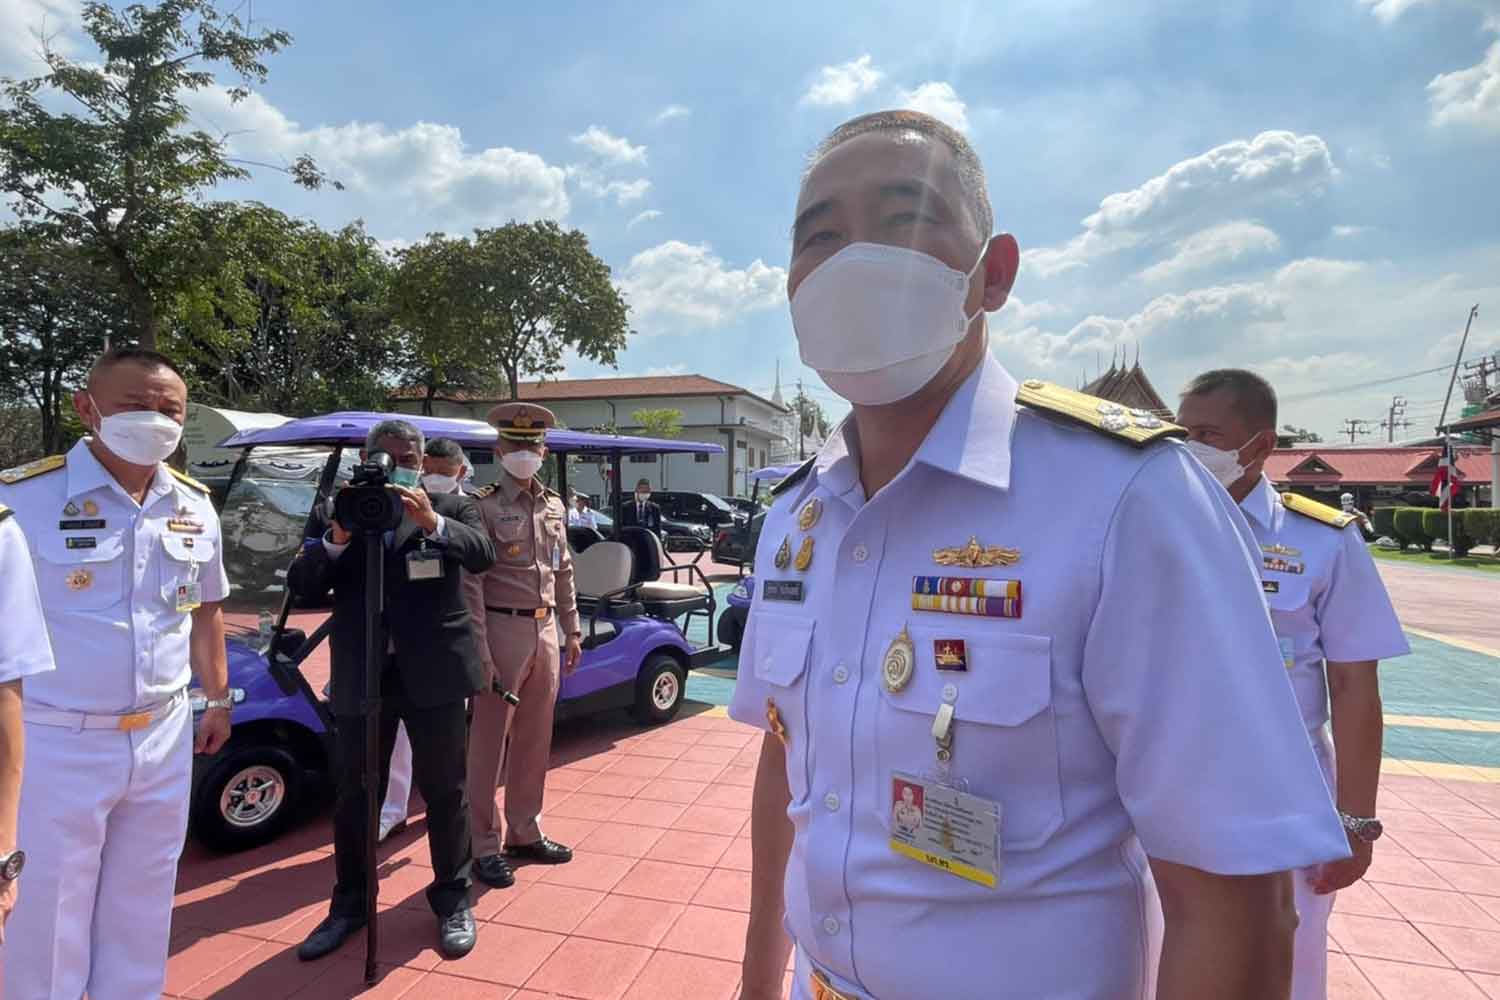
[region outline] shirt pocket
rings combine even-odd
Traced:
[[[495,518],[492,531],[494,537],[497,557],[503,563],[514,566],[523,566],[532,564],[531,540],[528,532],[531,522],[529,516],[503,513]]]
[[[786,733],[786,756],[789,791],[793,804],[805,800],[810,786],[808,751],[810,747],[807,724],[805,677],[811,660],[815,620],[767,613],[758,612],[750,667],[755,677],[769,692]]]
[[[1001,805],[1000,846],[1002,850],[1035,850],[1061,827],[1063,818],[1056,719],[1053,704],[1050,637],[988,630],[956,623],[950,627],[910,626],[909,631],[916,652],[914,672],[906,687],[895,693],[882,686],[877,723],[878,776],[874,806],[888,830],[891,773],[897,770],[924,776],[935,771],[937,746],[932,731],[934,718],[943,702],[954,705],[951,777],[966,784],[965,791]],[[940,639],[951,652],[954,640],[962,641],[965,670],[938,670],[934,647]]]
[[[176,611],[177,590],[179,586],[195,581],[202,583],[209,564],[213,559],[216,551],[216,540],[206,534],[193,534],[168,531],[161,536],[163,557],[160,561],[160,595],[170,611]]]
[[[81,536],[45,535],[39,540],[35,567],[39,592],[44,606],[66,612],[72,610],[95,611],[115,606],[124,600],[128,592],[124,537],[123,532],[109,535]],[[76,546],[80,538],[92,538],[93,547],[67,547],[70,536]]]

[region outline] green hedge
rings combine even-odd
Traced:
[[[1409,543],[1401,538],[1395,527],[1395,515],[1397,508],[1391,507],[1375,508],[1371,513],[1371,519],[1376,537],[1390,537],[1397,541],[1403,549]]]
[[[1500,545],[1500,509],[1490,508],[1472,508],[1455,513],[1456,516],[1461,513],[1463,518],[1463,532],[1476,544]]]
[[[1423,509],[1422,524],[1424,533],[1431,539],[1436,540],[1440,539],[1448,540],[1449,513],[1436,509]],[[1465,519],[1463,511],[1453,511],[1452,521],[1455,537],[1450,541],[1454,556],[1465,556],[1474,543],[1465,530]]]
[[[1423,551],[1431,551],[1431,539],[1426,533],[1423,525],[1425,509],[1421,508],[1404,507],[1395,509],[1393,520],[1397,539],[1404,545],[1416,545]]]

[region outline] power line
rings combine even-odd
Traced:
[[[1408,379],[1450,370],[1451,366],[1447,365],[1434,368],[1361,383],[1352,384],[1288,396],[1280,397],[1280,403],[1292,403],[1325,398],[1329,396],[1381,386]]]

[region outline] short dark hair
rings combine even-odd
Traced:
[[[428,457],[466,462],[466,454],[460,444],[453,439],[442,437],[427,440],[424,454]]]
[[[644,486],[650,489],[650,484],[649,479],[643,477],[636,482],[636,490],[643,486]]]
[[[993,233],[994,219],[983,166],[973,147],[960,131],[930,115],[912,110],[886,110],[860,116],[841,124],[816,147],[809,159],[807,174],[830,151],[848,141],[862,135],[879,131],[899,131],[912,132],[937,140],[945,145],[953,155],[960,183],[968,200],[970,210],[983,238],[988,239]]]
[[[182,371],[170,357],[157,351],[133,346],[122,346],[108,349],[93,362],[87,380],[90,384],[101,373],[120,364],[131,363],[148,368],[165,368],[186,381]]]
[[[1278,403],[1274,388],[1261,376],[1245,369],[1215,369],[1203,373],[1193,378],[1180,394],[1181,398],[1204,395],[1225,390],[1234,396],[1237,410],[1254,430],[1276,430],[1278,417]]]

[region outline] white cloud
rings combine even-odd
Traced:
[[[1114,193],[1103,199],[1098,210],[1083,220],[1083,232],[1062,246],[1028,251],[1024,258],[1027,268],[1046,278],[1087,264],[1092,260],[1145,242],[1171,236],[1187,226],[1231,213],[1238,214],[1251,205],[1270,200],[1286,200],[1319,195],[1338,174],[1328,146],[1318,135],[1268,130],[1249,140],[1236,140],[1182,161],[1131,191]]]
[[[675,119],[685,118],[691,115],[691,109],[685,105],[673,103],[668,105],[655,115],[653,121],[657,124],[662,124]]]
[[[228,134],[234,155],[287,162],[304,151],[311,154],[325,171],[357,192],[391,203],[405,202],[413,212],[422,214],[427,229],[450,223],[459,228],[500,223],[514,219],[563,218],[570,209],[565,169],[549,164],[536,154],[507,147],[470,148],[456,126],[424,122],[397,129],[378,122],[356,122],[305,129],[256,93],[233,105],[224,90],[212,87],[189,96],[196,125]]]
[[[1374,16],[1384,24],[1391,24],[1396,20],[1406,11],[1429,2],[1431,0],[1360,0],[1361,5],[1369,9]]]
[[[78,0],[0,0],[0,75],[21,78],[36,76],[48,71],[40,56],[43,39],[62,54],[72,54],[75,50],[72,34],[81,26]]]
[[[662,211],[655,209],[648,209],[641,212],[629,221],[627,225],[627,229],[632,229],[641,224],[652,221],[659,218],[663,215]]]
[[[572,137],[572,142],[582,146],[603,159],[616,163],[627,164],[645,164],[647,150],[644,145],[634,145],[623,137],[613,135],[606,129],[597,125],[590,125],[584,132]]]
[[[619,283],[636,317],[655,317],[687,326],[706,327],[721,326],[747,313],[781,305],[787,276],[784,268],[768,265],[758,258],[742,270],[729,267],[705,244],[693,245],[670,240],[636,254],[624,270]]]
[[[1358,225],[1336,225],[1332,227],[1331,233],[1336,238],[1352,238],[1363,234],[1369,231],[1370,227]]]
[[[639,200],[649,192],[652,185],[650,179],[642,178],[630,180],[607,180],[596,171],[586,167],[571,164],[566,170],[567,177],[573,181],[582,192],[593,197],[604,199],[614,199],[617,204],[623,206]]]
[[[1233,221],[1196,232],[1176,244],[1173,256],[1141,271],[1141,277],[1148,281],[1164,281],[1189,272],[1232,263],[1245,256],[1274,252],[1280,248],[1281,243],[1275,232],[1254,221]]]
[[[865,54],[854,60],[841,64],[822,67],[816,80],[800,100],[802,104],[814,106],[842,106],[851,104],[860,98],[874,91],[885,74],[873,66],[871,55]]]
[[[913,90],[903,92],[899,101],[902,107],[926,113],[961,131],[967,131],[969,126],[966,105],[949,82],[930,81],[921,84]]]
[[[1427,86],[1433,125],[1459,125],[1500,132],[1500,41],[1496,41],[1488,49],[1480,63],[1466,69],[1438,75]],[[1500,30],[1500,26],[1491,21],[1490,28]]]

